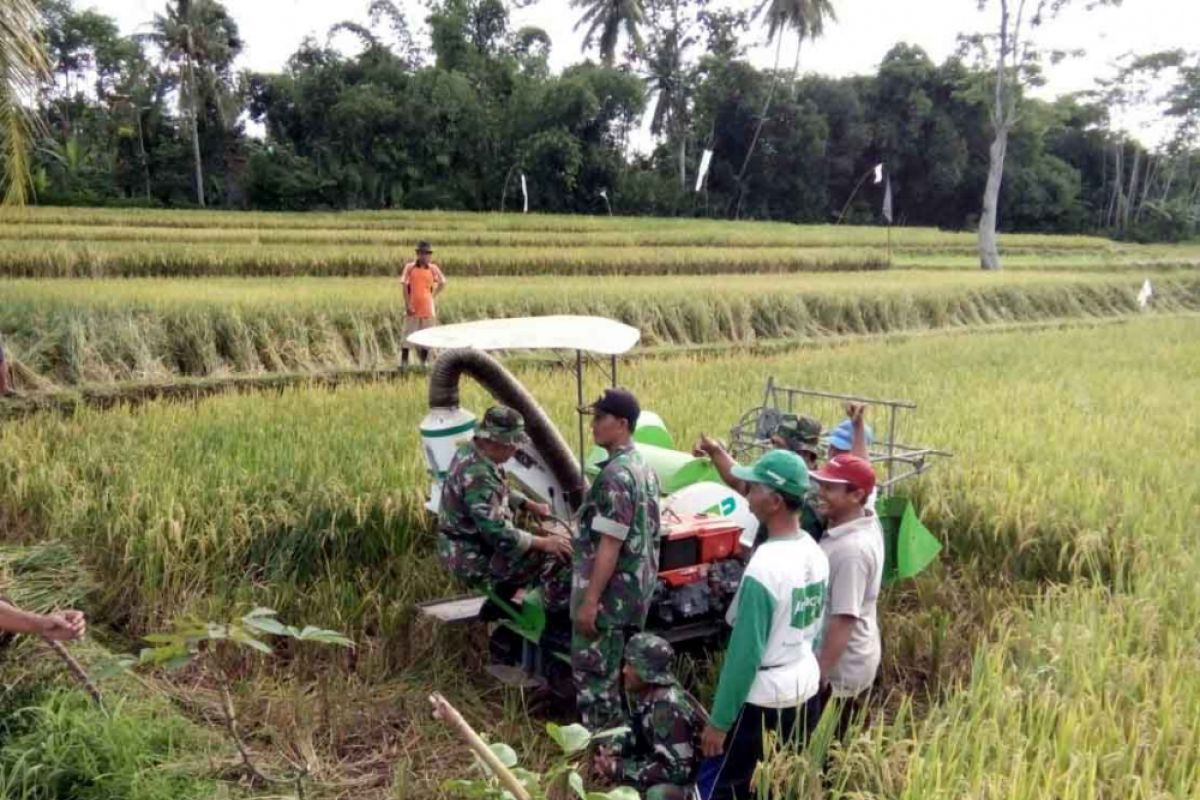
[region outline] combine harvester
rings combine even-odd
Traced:
[[[420,424],[421,441],[431,481],[428,510],[437,514],[442,482],[458,446],[473,437],[477,416],[460,405],[459,383],[468,374],[498,401],[522,413],[530,441],[504,466],[526,495],[549,504],[558,520],[572,520],[586,493],[586,480],[594,476],[605,453],[585,440],[584,414],[578,414],[578,448],[574,453],[536,399],[487,351],[551,351],[574,372],[577,407],[585,404],[585,373],[597,367],[609,385],[617,385],[617,359],[638,343],[640,331],[605,317],[550,316],[477,321],[422,330],[409,338],[413,345],[442,351],[430,373],[428,413]],[[657,474],[664,494],[659,578],[647,627],[677,645],[710,640],[722,634],[724,615],[736,591],[743,571],[742,551],[752,542],[758,525],[744,498],[722,483],[710,459],[679,450],[664,421],[652,411],[643,410],[634,437],[637,448]],[[876,444],[871,458],[886,471],[877,508],[886,532],[885,584],[915,575],[936,557],[941,545],[920,523],[909,501],[892,493],[898,482],[923,473],[942,452],[897,443],[898,414],[916,407],[911,403],[833,394],[779,385],[768,377],[762,404],[746,412],[731,431],[733,454],[748,461],[767,448],[783,414],[796,412],[798,402],[859,401],[887,410],[887,440]],[[558,693],[569,693],[570,620],[547,619],[537,589],[507,603],[498,597],[464,596],[423,604],[419,613],[444,624],[501,618],[491,636],[493,674],[505,682],[528,686],[549,683]]]

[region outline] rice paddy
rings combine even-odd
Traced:
[[[815,388],[912,399],[920,407],[899,434],[955,453],[909,489],[946,550],[932,571],[884,592],[885,684],[891,691],[873,723],[834,749],[823,779],[800,754],[782,753],[762,766],[775,797],[1188,798],[1200,795],[1200,561],[1190,540],[1200,517],[1200,416],[1200,279],[1189,263],[1193,248],[1132,248],[1087,238],[1010,237],[1012,270],[992,276],[958,268],[971,243],[961,235],[897,230],[894,268],[925,259],[920,269],[694,273],[668,274],[658,261],[620,275],[582,275],[557,263],[521,277],[455,275],[440,307],[442,321],[556,313],[601,313],[639,326],[648,358],[630,358],[620,376],[686,445],[702,431],[721,434],[760,397],[766,376]],[[452,589],[435,560],[416,427],[427,401],[423,373],[337,386],[300,382],[267,392],[29,414],[0,424],[0,529],[14,557],[1,556],[16,600],[39,608],[72,602],[88,609],[96,637],[112,652],[137,652],[137,637],[186,612],[213,618],[262,604],[288,619],[344,631],[359,643],[352,659],[296,653],[267,668],[247,665],[246,723],[263,758],[305,758],[313,797],[431,798],[470,761],[428,716],[424,695],[440,689],[479,727],[540,757],[537,728],[518,694],[492,688],[472,633],[429,631],[416,623],[414,605]],[[11,279],[0,281],[0,330],[29,382],[53,389],[194,378],[377,369],[394,364],[402,316],[393,277],[316,277],[301,264],[285,279],[225,277]],[[748,224],[437,214],[258,215],[39,209],[23,221],[0,216],[6,248],[73,247],[228,253],[232,265],[253,249],[406,251],[417,235],[513,257],[543,245],[581,259],[570,241],[595,236],[599,251],[695,250],[875,252],[862,240],[882,231]],[[99,753],[109,796],[220,797],[249,791],[223,779],[211,713],[187,698],[211,690],[192,675],[146,686],[119,676],[100,683],[129,704],[108,722],[87,714],[74,693],[29,693],[30,723],[0,738],[0,786],[14,796],[45,797],[44,768],[77,760],[97,736],[116,745]],[[516,360],[511,365],[564,432],[574,432],[572,377],[556,366]],[[34,652],[23,649],[0,669],[7,685],[40,686],[48,679]],[[479,413],[489,399],[471,385],[462,403]],[[1136,300],[1147,273],[1155,286],[1149,310]],[[829,424],[837,410],[813,408]]]

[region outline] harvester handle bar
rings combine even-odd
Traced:
[[[785,392],[791,395],[802,395],[882,406],[893,408],[916,409],[918,405],[908,401],[871,398],[853,395],[819,391],[786,386],[773,386],[775,392]]]

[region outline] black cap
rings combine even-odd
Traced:
[[[640,405],[637,399],[629,390],[620,387],[606,389],[598,399],[590,405],[580,407],[580,411],[586,413],[604,412],[627,420],[631,430],[636,427],[637,421],[640,415]]]
[[[417,243],[416,250],[419,253],[424,252],[431,253],[433,252],[432,248],[430,244],[427,240],[421,240]]]

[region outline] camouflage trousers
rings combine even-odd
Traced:
[[[539,551],[530,550],[518,557],[510,558],[497,553],[490,556],[478,548],[464,545],[461,541],[439,535],[438,546],[439,560],[446,569],[471,588],[478,591],[491,591],[509,600],[518,588],[541,587],[547,611],[565,611],[569,606],[571,587],[571,565]]]
[[[621,666],[628,632],[622,628],[608,629],[600,628],[596,639],[586,638],[577,632],[573,632],[571,661],[577,694],[577,707],[582,725],[593,733],[628,724],[621,688]],[[632,733],[606,741],[605,745],[619,750],[633,745]]]

